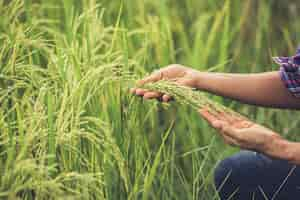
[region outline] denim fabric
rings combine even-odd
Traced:
[[[300,200],[300,166],[293,165],[283,160],[274,159],[257,152],[247,151],[242,151],[220,162],[215,170],[215,185],[221,200],[225,200],[229,199],[234,200],[278,200]]]

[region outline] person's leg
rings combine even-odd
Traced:
[[[264,200],[268,199],[273,200],[291,200],[300,198],[300,166],[291,165],[287,161],[272,159],[262,154],[250,151],[242,151],[220,162],[215,171],[215,185],[221,199],[222,200],[232,199],[233,200]]]

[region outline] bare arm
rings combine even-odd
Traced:
[[[197,88],[214,94],[240,101],[244,103],[268,107],[281,108],[300,109],[300,100],[292,95],[286,88],[281,80],[279,73],[277,71],[271,72],[247,74],[214,73],[202,72],[186,67],[179,65],[170,65],[170,66],[163,68],[151,75],[140,81],[141,85],[148,82],[154,82],[163,79],[168,79],[172,80],[176,79],[179,84]],[[170,98],[164,94],[160,94],[156,92],[143,90],[143,89],[136,88],[132,90],[138,95],[140,95],[147,99],[162,97],[162,99],[168,101]]]
[[[268,107],[300,109],[300,100],[294,97],[286,88],[281,80],[280,76],[278,72],[269,72],[253,74],[228,74],[210,73],[200,72],[198,76],[197,88],[219,95],[240,101],[244,103]]]
[[[271,72],[252,74],[245,74],[213,73],[201,72],[179,65],[171,65],[157,71],[149,76],[139,81],[139,84],[142,85],[148,82],[155,82],[163,79],[173,81],[175,80],[178,84],[192,87],[212,93],[240,101],[245,103],[269,107],[300,109],[300,100],[292,95],[285,87],[280,77],[278,72]],[[291,142],[284,139],[277,133],[260,125],[240,119],[231,119],[230,115],[225,117],[221,116],[227,113],[221,113],[218,117],[204,110],[200,110],[200,114],[215,128],[217,129],[227,143],[246,149],[255,150],[276,158],[287,160],[292,163],[300,164],[300,143],[296,142]],[[164,101],[170,101],[170,96],[153,91],[149,91],[141,88],[133,88],[132,92],[145,98],[145,99],[160,98]]]

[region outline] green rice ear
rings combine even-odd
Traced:
[[[173,97],[179,103],[191,106],[194,109],[198,111],[200,109],[208,109],[210,112],[215,113],[223,113],[221,112],[229,113],[234,116],[247,119],[245,117],[229,108],[217,102],[212,100],[206,95],[202,92],[197,90],[198,89],[179,85],[173,82],[163,80],[153,83],[147,83],[142,87],[146,89],[158,91],[169,95]]]

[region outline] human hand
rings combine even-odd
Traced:
[[[156,82],[162,80],[172,81],[178,84],[179,85],[185,86],[192,87],[192,88],[197,87],[198,75],[199,72],[196,70],[176,64],[172,64],[152,73],[152,74],[137,82],[137,88],[133,88],[131,89],[131,93],[141,96],[145,99],[152,99],[154,98],[159,99],[165,102],[166,102],[170,101],[172,97],[166,94],[161,93],[156,91],[150,91],[146,89],[138,88],[147,83]]]
[[[205,109],[201,109],[199,112],[208,122],[211,126],[217,130],[224,139],[225,143],[245,149],[254,150],[262,152],[273,152],[274,147],[274,143],[277,139],[281,139],[281,136],[273,131],[267,128],[242,117],[237,117],[227,113],[221,113],[213,114]]]

